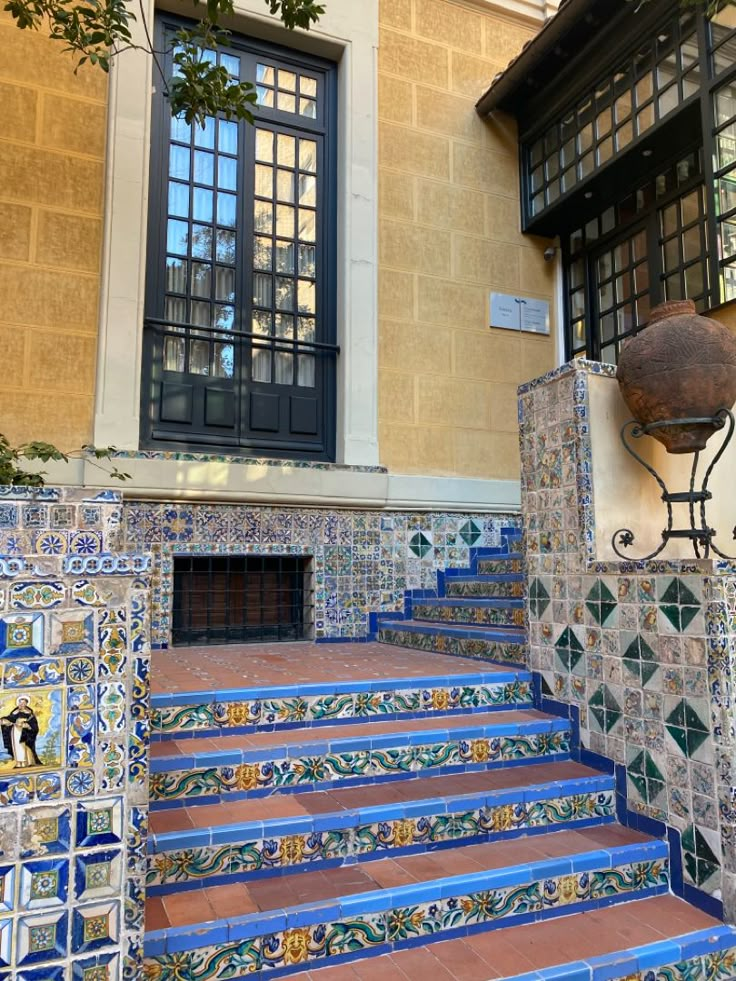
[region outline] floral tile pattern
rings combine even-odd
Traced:
[[[107,981],[139,976],[142,924],[122,917],[126,855],[123,824],[134,825],[132,801],[147,809],[147,760],[144,752],[135,773],[129,768],[137,750],[134,718],[145,718],[147,710],[148,639],[144,634],[136,660],[131,658],[125,624],[131,607],[147,622],[150,585],[145,556],[120,553],[121,502],[117,494],[68,489],[28,496],[22,487],[1,495],[0,558],[0,921],[0,957],[22,981],[69,981],[69,977]]]

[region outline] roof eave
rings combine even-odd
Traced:
[[[594,4],[596,0],[567,0],[560,8],[557,13],[544,24],[540,31],[522,51],[492,83],[476,104],[476,109],[480,116],[485,116],[496,109],[506,109],[521,87],[526,85],[527,81],[537,67],[549,53],[553,51],[575,23],[579,22]]]

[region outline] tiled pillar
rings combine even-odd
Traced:
[[[522,503],[529,584],[530,667],[541,674],[543,695],[578,709],[582,747],[616,762],[625,781],[628,811],[665,823],[680,834],[685,894],[716,911],[722,898],[727,919],[736,920],[736,732],[734,726],[734,662],[736,658],[736,569],[725,562],[679,559],[644,562],[612,560],[600,528],[610,521],[619,473],[622,485],[633,478],[618,440],[618,421],[599,411],[601,387],[611,405],[616,398],[614,368],[578,360],[519,389],[522,469]],[[656,543],[664,524],[661,502],[651,510],[650,527],[639,524],[640,540]],[[615,439],[605,443],[609,461],[596,460],[596,439],[605,442],[615,424]],[[649,478],[642,469],[642,494]]]
[[[0,488],[0,975],[49,981],[116,981],[141,977],[148,796],[149,557],[117,551],[121,512],[119,494],[77,490]]]

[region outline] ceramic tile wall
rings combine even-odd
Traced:
[[[629,809],[665,823],[680,832],[685,883],[724,901],[727,916],[736,917],[736,792],[733,667],[736,656],[736,570],[727,564],[708,561],[648,562],[597,562],[595,555],[596,502],[591,475],[588,383],[591,373],[612,373],[611,367],[578,361],[519,389],[522,466],[522,500],[529,585],[528,595],[530,669],[541,672],[544,695],[578,709],[582,744],[625,768]]]
[[[118,552],[122,509],[119,494],[73,490],[0,488],[0,977],[28,981],[116,981],[141,977],[148,799],[149,557]]]
[[[236,505],[129,503],[124,506],[124,543],[127,550],[153,552],[153,606],[152,643],[155,648],[169,645],[174,557],[178,554],[292,554],[313,556],[314,614],[315,638],[359,638],[367,636],[369,612],[402,610],[404,590],[417,588],[435,590],[437,569],[468,566],[471,547],[499,546],[501,528],[519,524],[518,515],[359,511],[256,507]]]

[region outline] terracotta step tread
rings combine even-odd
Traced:
[[[151,812],[150,825],[153,835],[231,824],[259,822],[327,813],[440,797],[489,793],[500,790],[536,786],[541,784],[601,776],[598,772],[573,761],[560,761],[477,772],[417,777],[416,779],[351,788],[344,788],[223,803],[211,804]]]
[[[372,722],[316,728],[294,729],[231,735],[218,735],[210,737],[185,737],[153,743],[151,747],[151,758],[156,758],[197,755],[221,752],[225,750],[250,749],[321,743],[333,743],[340,739],[357,739],[397,734],[397,724],[395,720],[384,722]],[[509,710],[412,719],[401,726],[400,734],[423,731],[437,731],[530,723],[553,720],[558,723],[563,721],[533,709]]]
[[[443,654],[418,652],[380,643],[315,644],[310,642],[267,644],[252,644],[183,648],[153,651],[152,694],[174,694],[192,691],[261,687],[369,680],[471,674],[479,674],[478,661],[453,657],[451,664]],[[492,672],[493,665],[484,665],[482,670]]]
[[[636,831],[617,825],[603,825],[576,831],[562,831],[524,838],[463,846],[391,859],[381,859],[319,871],[295,872],[284,876],[204,888],[148,898],[146,928],[150,930],[188,926],[226,918],[328,900],[347,895],[382,890],[454,876],[510,867],[602,849],[650,842],[651,838]]]
[[[434,981],[489,981],[612,953],[700,930],[721,927],[718,922],[685,902],[669,894],[520,926],[511,926],[452,940],[439,940],[422,947],[397,951],[354,963],[297,973],[291,976],[301,981],[425,981],[430,978]]]

